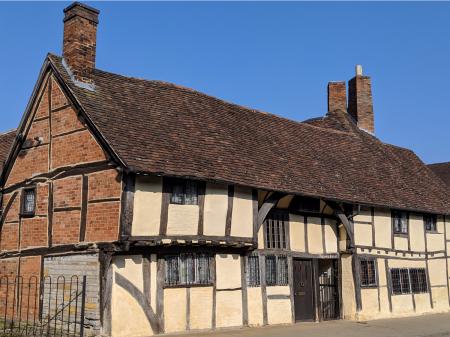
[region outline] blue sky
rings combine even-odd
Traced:
[[[354,64],[362,64],[365,74],[372,77],[376,134],[382,141],[413,149],[426,163],[450,161],[450,3],[389,3],[381,2],[323,3],[287,2],[281,3],[259,2],[165,2],[87,2],[101,11],[97,45],[97,67],[104,70],[142,78],[164,80],[193,88],[235,103],[270,112],[299,121],[326,114],[326,82],[333,80],[349,80],[354,74]],[[0,132],[16,127],[29,98],[40,68],[47,52],[61,54],[63,9],[70,2],[0,2],[0,103]]]

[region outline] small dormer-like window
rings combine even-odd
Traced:
[[[188,205],[198,205],[198,182],[196,181],[184,179],[170,179],[171,192],[171,196],[170,201],[171,204]]]
[[[437,216],[432,214],[424,214],[423,217],[425,229],[428,232],[436,232],[437,230]]]
[[[408,234],[408,214],[407,212],[395,210],[396,211],[392,211],[392,216],[393,228],[394,234]]]
[[[34,216],[35,212],[36,196],[36,191],[34,187],[32,188],[27,188],[23,190],[22,204],[21,211],[22,215],[25,216]]]

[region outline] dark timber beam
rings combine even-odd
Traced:
[[[257,232],[264,221],[266,217],[270,211],[278,202],[281,199],[287,195],[286,193],[278,192],[274,192],[268,197],[266,199],[263,204],[260,208],[258,212]]]
[[[350,222],[343,209],[343,207],[336,202],[332,201],[326,201],[327,204],[333,209],[334,213],[334,214],[341,222],[343,224],[349,238],[350,243],[349,244],[349,248],[353,248],[354,246],[354,232],[352,223]]]

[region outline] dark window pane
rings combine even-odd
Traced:
[[[250,255],[249,257],[248,255],[247,274],[247,284],[250,286],[259,286],[260,284],[259,260],[259,255]]]
[[[24,201],[23,209],[24,213],[33,214],[35,210],[35,190],[33,189],[29,189],[24,191],[24,196],[23,203]]]
[[[436,222],[437,224],[437,219],[436,215],[429,214],[425,214],[423,217],[426,231],[437,231],[437,229]]]
[[[181,182],[177,182],[172,185],[172,190],[171,203],[174,204],[183,204],[184,202],[184,184],[180,183]]]
[[[192,181],[188,180],[184,183],[186,183],[185,192],[185,204],[188,205],[197,205],[198,203],[198,185],[196,181]]]
[[[277,271],[276,264],[276,256],[272,255],[268,256],[266,256],[266,283],[269,287],[270,286],[276,285],[276,275]]]
[[[165,285],[185,285],[208,284],[212,283],[211,265],[213,262],[213,256],[206,254],[199,254],[190,253],[184,254],[170,256],[166,256],[166,266]]]
[[[407,234],[408,232],[408,216],[406,212],[400,211],[393,211],[392,214],[393,221],[394,233],[401,234]]]
[[[287,246],[286,228],[288,220],[287,213],[275,212],[270,214],[267,218],[264,223],[266,236],[265,241],[265,247],[273,249],[285,249]]]
[[[375,260],[371,259],[367,259],[369,260],[361,260],[360,263],[360,269],[361,285],[364,286],[375,286],[377,285],[376,274],[376,267]]]
[[[391,275],[392,291],[393,294],[400,294],[402,293],[401,288],[401,282],[400,273],[400,269],[396,268],[390,270]]]

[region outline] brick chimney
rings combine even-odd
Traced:
[[[347,111],[347,104],[346,83],[344,82],[328,82],[328,112],[331,112],[337,110]]]
[[[63,56],[65,64],[68,67],[73,78],[79,84],[93,85],[93,71],[95,68],[96,46],[96,36],[99,11],[82,3],[75,2],[63,10],[65,15],[64,20]]]
[[[367,76],[363,76],[362,67],[361,65],[356,65],[356,76],[350,80],[348,84],[348,91],[349,95],[348,102],[348,112],[355,120],[359,128],[374,134],[374,119],[371,84],[371,79]]]

